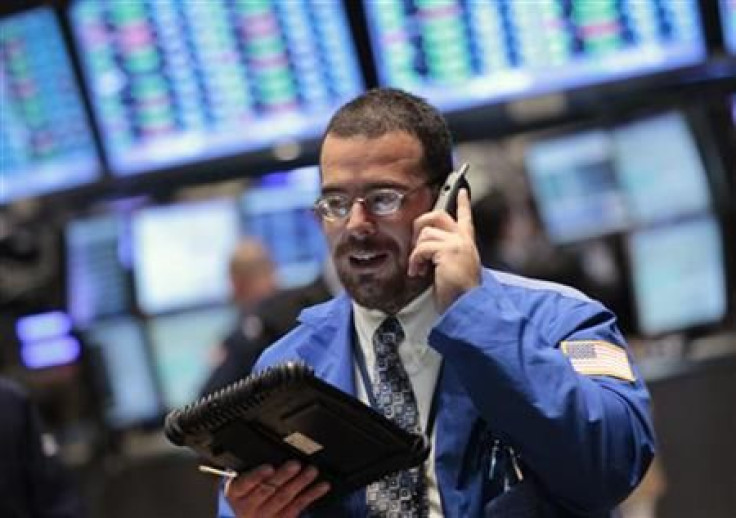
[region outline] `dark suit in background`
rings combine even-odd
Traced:
[[[39,417],[27,394],[18,385],[0,377],[0,518],[76,518],[82,516],[79,498],[75,493],[57,460],[44,449]]]
[[[201,390],[202,395],[209,394],[238,380],[250,373],[263,350],[278,339],[296,327],[299,314],[302,309],[328,300],[332,296],[324,277],[320,277],[306,286],[283,291],[263,301],[254,314],[241,316],[237,326],[226,338],[223,344],[226,355],[222,363],[216,367]]]

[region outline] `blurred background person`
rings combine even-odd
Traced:
[[[309,284],[279,291],[276,267],[264,245],[252,238],[245,238],[233,252],[229,271],[233,302],[238,305],[239,313],[238,324],[217,349],[216,366],[201,391],[202,395],[218,390],[250,374],[255,362],[266,347],[298,325],[297,319],[302,309],[326,301],[342,289],[331,261],[326,259],[320,275]]]
[[[478,222],[475,229],[477,246],[482,264],[488,267],[503,271],[512,272],[517,269],[506,258],[505,245],[510,239],[510,226],[512,222],[512,214],[510,205],[506,195],[501,190],[490,190],[478,200],[473,202],[472,209],[473,221]]]
[[[278,289],[278,282],[275,265],[263,244],[252,238],[245,238],[237,245],[232,254],[229,265],[229,275],[232,303],[237,306],[238,316],[236,324],[217,349],[214,370],[201,390],[203,395],[223,387],[249,373],[264,347],[262,338],[263,326],[261,319],[256,313],[259,303],[276,293]]]
[[[78,518],[82,516],[80,500],[56,456],[57,448],[52,436],[43,433],[37,410],[27,394],[20,386],[4,378],[0,378],[0,516],[4,518]]]

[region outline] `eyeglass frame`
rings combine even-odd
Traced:
[[[367,212],[376,217],[383,217],[390,216],[397,213],[401,208],[406,197],[416,192],[425,187],[432,187],[443,181],[436,179],[430,179],[419,184],[403,192],[397,187],[379,187],[371,189],[361,196],[350,196],[344,193],[332,193],[320,196],[313,204],[313,211],[321,218],[326,221],[333,222],[344,221],[349,217],[356,202],[361,204]],[[375,213],[367,202],[367,198],[372,194],[381,191],[386,191],[394,193],[397,195],[396,207],[388,212],[382,213]],[[338,196],[343,197],[348,200],[347,211],[344,216],[330,216],[324,213],[322,208],[322,203],[330,196]]]

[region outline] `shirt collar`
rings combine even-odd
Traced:
[[[415,298],[395,315],[401,324],[406,337],[399,349],[403,356],[407,353],[418,360],[422,358],[429,348],[427,341],[428,335],[439,316],[435,303],[432,286]],[[364,308],[353,301],[354,318],[355,326],[359,341],[366,355],[372,357],[372,350],[367,346],[372,343],[372,337],[378,327],[388,315],[380,310]]]

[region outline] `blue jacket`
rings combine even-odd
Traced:
[[[648,393],[635,367],[636,382],[611,377],[579,375],[558,346],[564,340],[600,340],[625,347],[625,342],[616,325],[615,316],[601,304],[568,287],[484,269],[482,285],[460,297],[438,320],[429,334],[429,345],[442,354],[445,364],[437,388],[436,439],[434,461],[445,517],[472,517],[488,515],[485,432],[490,429],[518,451],[533,485],[533,495],[519,498],[539,500],[545,512],[522,516],[605,516],[638,484],[654,454],[654,435],[649,412]],[[300,317],[301,325],[264,352],[255,369],[291,360],[304,360],[315,369],[315,374],[350,394],[356,395],[352,349],[352,307],[349,297],[342,295],[329,302],[305,310]],[[363,491],[358,492],[324,516],[365,516]],[[220,516],[233,516],[224,503]]]

